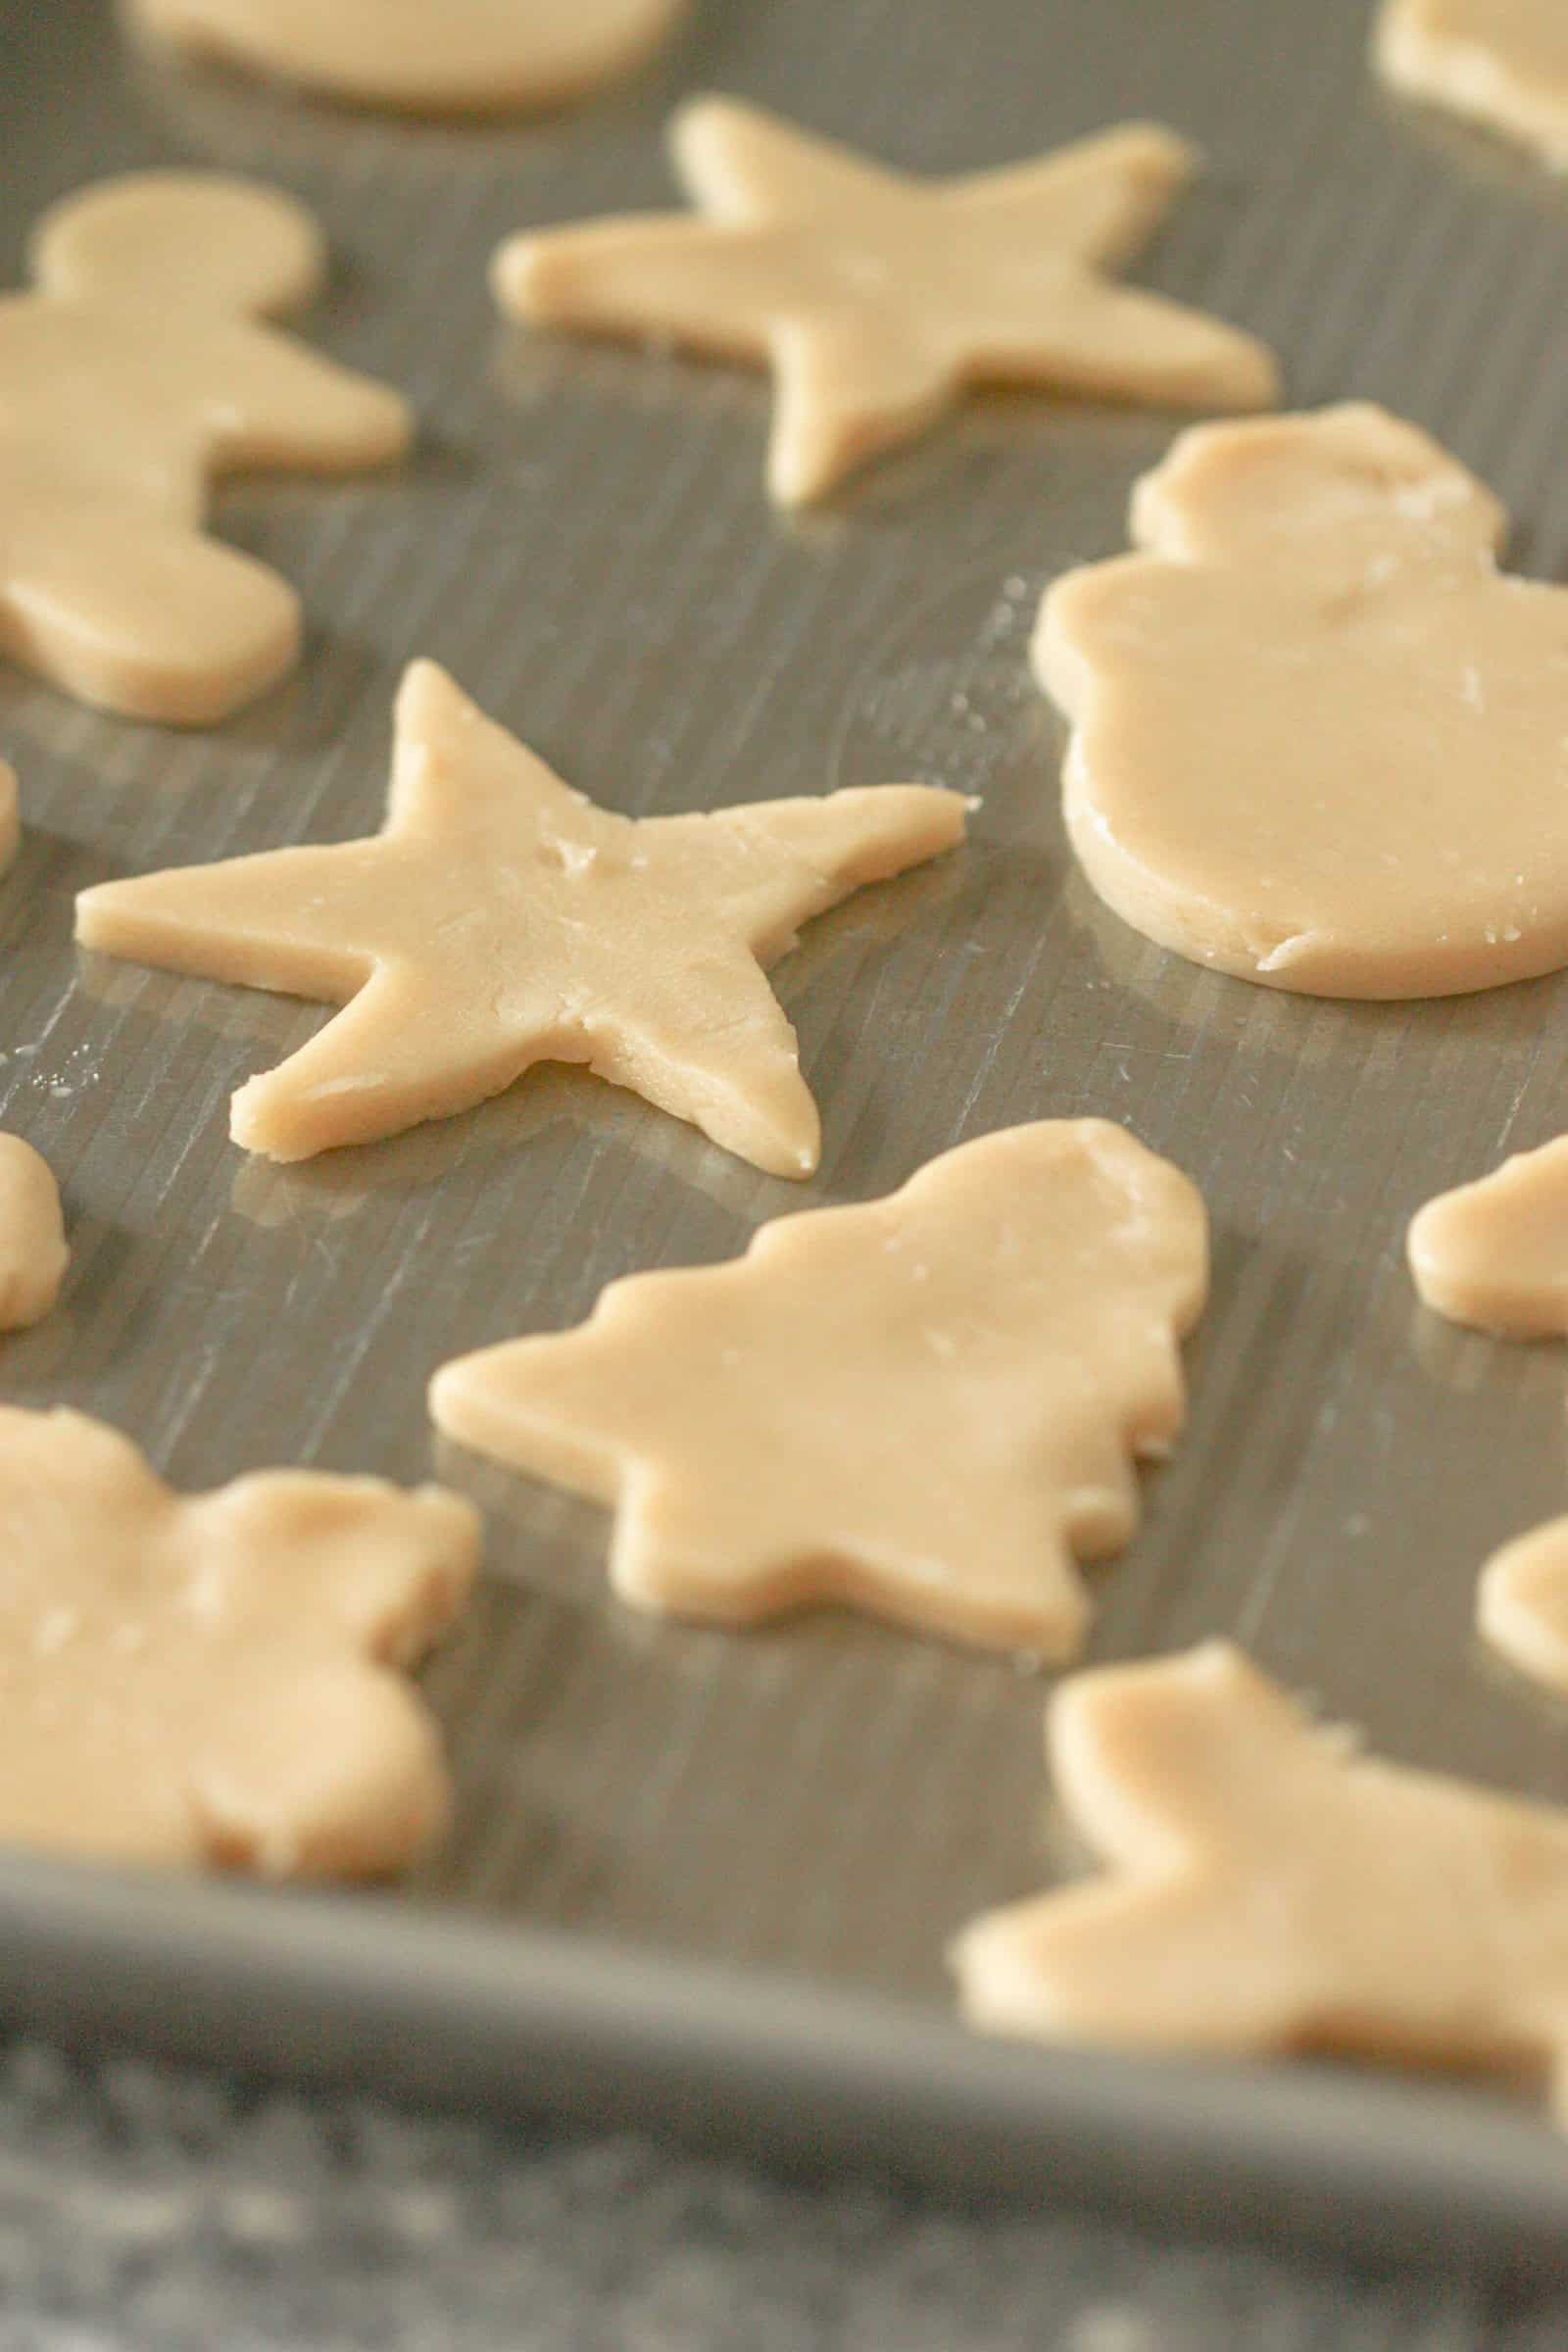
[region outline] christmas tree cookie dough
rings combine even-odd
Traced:
[[[1494,560],[1505,522],[1495,499],[1426,435],[1373,407],[1352,404],[1315,415],[1193,429],[1135,492],[1131,517],[1137,553],[1069,572],[1046,594],[1034,651],[1039,675],[1074,726],[1062,780],[1067,830],[1090,882],[1116,913],[1152,940],[1199,962],[1274,987],[1329,996],[1404,999],[1482,989],[1559,968],[1568,950],[1568,591],[1501,574]]]
[[[1491,1174],[1434,1199],[1417,1213],[1408,1230],[1407,1252],[1414,1282],[1425,1304],[1454,1321],[1494,1334],[1520,1338],[1568,1336],[1568,1141],[1567,1137],[1510,1158]]]
[[[1568,169],[1568,16],[1559,0],[1386,0],[1377,24],[1375,54],[1384,78],[1399,90],[1470,118],[1536,150],[1555,170]]]
[[[1105,274],[1142,245],[1199,167],[1194,150],[1157,125],[1126,124],[1029,163],[935,183],[891,171],[731,99],[692,101],[673,120],[670,142],[675,169],[701,217],[629,217],[518,235],[500,248],[493,274],[498,303],[513,317],[678,344],[772,368],[777,394],[767,480],[774,501],[789,506],[817,498],[861,461],[919,435],[972,384],[994,382],[1203,409],[1268,407],[1278,395],[1274,361],[1250,336]]]
[[[0,1588],[0,1840],[136,1862],[218,1866],[274,1878],[377,1875],[406,1863],[443,1819],[447,1788],[435,1727],[402,1674],[462,1607],[477,1564],[478,1523],[468,1504],[429,1488],[408,1494],[378,1481],[301,1472],[258,1473],[201,1496],[176,1496],[122,1436],[78,1414],[0,1408],[0,1513],[9,1534]]]
[[[573,99],[637,65],[659,45],[684,11],[687,0],[126,0],[128,17],[140,30],[193,52],[208,53],[334,97],[413,113],[493,113]]]
[[[612,1586],[634,1605],[720,1623],[745,1623],[809,1602],[834,1600],[973,1643],[1066,1657],[1079,1647],[1089,1605],[1076,1562],[1108,1556],[1130,1541],[1139,1512],[1135,1458],[1164,1452],[1184,1417],[1179,1340],[1197,1321],[1206,1289],[1206,1215],[1187,1178],[1110,1123],[1043,1122],[991,1135],[945,1153],[888,1199],[784,1218],[762,1227],[743,1258],[710,1268],[642,1274],[612,1284],[580,1330],[495,1347],[444,1366],[431,1385],[433,1418],[449,1437],[613,1507]]]
[[[295,591],[266,565],[206,536],[202,522],[211,482],[234,470],[291,468],[336,474],[377,465],[402,453],[410,438],[410,413],[400,395],[318,357],[260,321],[315,293],[325,270],[320,240],[311,217],[282,192],[223,176],[166,172],[107,179],[64,200],[45,217],[31,245],[36,290],[0,299],[0,651],[85,702],[134,717],[189,726],[215,722],[256,696],[294,665],[300,647],[300,611]]]
[[[919,786],[886,786],[636,821],[595,807],[481,712],[435,664],[413,663],[399,692],[388,818],[380,836],[329,847],[300,847],[95,886],[77,898],[77,938],[85,946],[171,969],[344,1004],[345,1007],[308,1046],[234,1097],[234,1141],[279,1161],[381,1137],[484,1102],[541,1060],[579,1062],[697,1127],[722,1147],[775,1174],[804,1178],[818,1163],[819,1115],[800,1071],[796,1037],[763,973],[794,945],[799,926],[861,887],[921,863],[963,839],[966,804],[956,794]]]
[[[1318,1728],[1230,1645],[1216,1642],[1175,1658],[1083,1674],[1062,1687],[1050,1705],[1049,1740],[1056,1791],[1074,1829],[1107,1867],[1107,1875],[988,1915],[962,1933],[953,1951],[966,2019],[981,2031],[1017,2037],[1246,2054],[1324,2049],[1366,2058],[1514,2070],[1536,2060],[1554,2082],[1560,2115],[1568,2038],[1568,1814],[1365,1757],[1342,1737]]]
[[[38,1322],[55,1304],[69,1261],[59,1190],[52,1172],[37,1152],[20,1138],[0,1132],[0,1331],[24,1328]]]

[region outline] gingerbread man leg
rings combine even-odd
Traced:
[[[33,494],[12,514],[5,585],[0,595],[0,650],[86,702],[133,717],[178,725],[210,725],[252,700],[293,666],[302,635],[299,602],[289,584],[259,563],[153,511],[142,514],[118,503],[110,510],[84,493],[62,490]]]

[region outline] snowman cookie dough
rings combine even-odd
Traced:
[[[1369,405],[1348,405],[1318,414],[1193,429],[1134,493],[1131,535],[1139,552],[1068,573],[1048,591],[1034,646],[1038,675],[1074,726],[1063,778],[1067,831],[1092,885],[1117,913],[1152,939],[1199,962],[1274,987],[1329,996],[1398,999],[1465,992],[1552,971],[1568,961],[1568,592],[1501,573],[1495,560],[1506,518],[1491,493],[1423,432]]]

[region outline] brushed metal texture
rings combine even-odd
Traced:
[[[1385,98],[1365,70],[1365,1],[707,0],[660,66],[585,110],[516,128],[409,125],[309,106],[239,78],[132,56],[93,0],[12,1],[0,16],[0,265],[17,281],[27,223],[54,195],[101,172],[176,159],[276,177],[324,220],[337,275],[306,330],[324,347],[410,389],[423,423],[416,462],[384,481],[246,484],[220,500],[221,529],[302,585],[311,642],[297,677],[219,733],[185,738],[85,712],[13,669],[0,670],[0,745],[21,772],[26,843],[0,894],[0,1112],[62,1175],[75,1252],[64,1309],[0,1351],[0,1395],[79,1405],[126,1429],[183,1485],[276,1461],[449,1479],[489,1515],[488,1572],[472,1616],[427,1676],[451,1738],[460,1795],[453,1832],[413,1883],[417,1902],[946,2006],[942,1942],[973,1908],[1035,1886],[1060,1859],[1045,1812],[1038,1675],[830,1613],[737,1637],[643,1622],[606,1595],[604,1515],[431,1444],[421,1397],[430,1368],[460,1349],[578,1319],[612,1275],[733,1254],[764,1216],[887,1190],[953,1142],[1023,1118],[1095,1112],[1124,1120],[1203,1187],[1217,1236],[1214,1301],[1191,1355],[1192,1422],[1129,1553],[1098,1576],[1093,1658],[1126,1657],[1224,1632],[1392,1756],[1568,1800],[1568,1713],[1486,1663],[1470,1637],[1473,1578],[1491,1545],[1565,1503],[1563,1355],[1448,1331],[1419,1310],[1401,1263],[1403,1224],[1422,1200],[1562,1126],[1568,1084],[1563,980],[1426,1006],[1314,1005],[1200,972],[1146,945],[1100,907],[1070,864],[1057,814],[1058,728],[1027,677],[1024,648],[1042,585],[1068,563],[1120,549],[1129,483],[1168,445],[1173,419],[998,396],[802,519],[772,515],[760,491],[766,384],[670,356],[501,331],[484,289],[487,254],[515,225],[671,201],[658,131],[670,102],[696,85],[747,94],[896,162],[938,172],[1003,163],[1125,116],[1153,115],[1198,138],[1211,168],[1132,274],[1261,332],[1282,352],[1293,404],[1373,395],[1438,432],[1513,506],[1518,566],[1555,577],[1568,551],[1568,192],[1500,149]],[[373,828],[383,799],[392,688],[411,655],[429,654],[581,788],[632,812],[921,776],[984,796],[968,853],[824,918],[777,974],[826,1123],[821,1176],[804,1188],[760,1176],[655,1111],[575,1072],[543,1072],[472,1115],[288,1172],[248,1160],[225,1140],[228,1093],[310,1032],[318,1010],[76,955],[72,894],[106,875]]]

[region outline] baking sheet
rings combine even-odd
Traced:
[[[498,329],[483,286],[485,257],[513,226],[670,201],[659,125],[690,87],[740,92],[913,169],[975,170],[1139,114],[1195,135],[1212,166],[1134,274],[1257,330],[1281,350],[1294,403],[1375,395],[1438,432],[1514,506],[1519,567],[1560,577],[1568,541],[1568,191],[1477,137],[1384,98],[1365,73],[1365,0],[699,0],[686,32],[641,80],[573,115],[527,127],[399,126],[131,56],[94,0],[0,6],[0,261],[15,283],[29,220],[83,177],[167,159],[274,176],[321,215],[338,266],[311,337],[414,394],[424,437],[409,471],[369,482],[248,484],[221,499],[221,529],[301,584],[312,636],[299,675],[219,733],[186,738],[87,713],[11,669],[0,674],[0,746],[21,770],[27,838],[0,899],[0,1119],[39,1145],[63,1178],[75,1253],[63,1311],[3,1348],[0,1394],[79,1405],[126,1429],[183,1486],[280,1461],[449,1480],[489,1515],[488,1572],[475,1608],[427,1675],[458,1776],[454,1831],[400,1896],[340,1900],[136,1883],[0,1861],[0,1986],[12,2016],[177,2041],[215,2055],[740,2131],[818,2086],[803,2136],[958,2175],[1158,2199],[1195,2184],[1308,2229],[1317,2178],[1329,2228],[1446,2241],[1466,2219],[1493,2250],[1561,2260],[1568,2190],[1558,2143],[1491,2102],[1328,2076],[1261,2077],[972,2049],[950,2031],[942,1943],[973,1909],[1038,1886],[1062,1859],[1045,1808],[1037,1675],[825,1612],[740,1638],[644,1622],[606,1597],[604,1515],[432,1442],[421,1396],[435,1363],[495,1339],[574,1322],[615,1274],[733,1255],[766,1215],[884,1192],[956,1140],[1042,1114],[1121,1117],[1202,1185],[1217,1237],[1213,1302],[1191,1357],[1193,1420],[1130,1553],[1100,1576],[1091,1659],[1136,1655],[1223,1632],[1392,1756],[1568,1801],[1568,1712],[1488,1664],[1470,1636],[1474,1573],[1492,1545],[1568,1501],[1561,1350],[1500,1347],[1419,1311],[1399,1255],[1407,1215],[1435,1191],[1560,1129],[1568,1095],[1561,979],[1432,1006],[1313,1005],[1200,972],[1146,945],[1097,905],[1069,861],[1056,813],[1057,724],[1029,684],[1023,654],[1042,585],[1066,564],[1120,548],[1128,485],[1167,445],[1171,418],[997,397],[807,517],[774,516],[760,495],[766,385],[739,371]],[[226,1143],[227,1095],[312,1032],[318,1010],[76,955],[72,896],[103,876],[376,826],[396,676],[413,654],[430,654],[578,786],[632,813],[920,776],[984,796],[969,852],[827,916],[776,974],[825,1117],[822,1173],[805,1188],[763,1177],[580,1072],[544,1071],[472,1115],[290,1172],[250,1162]]]

